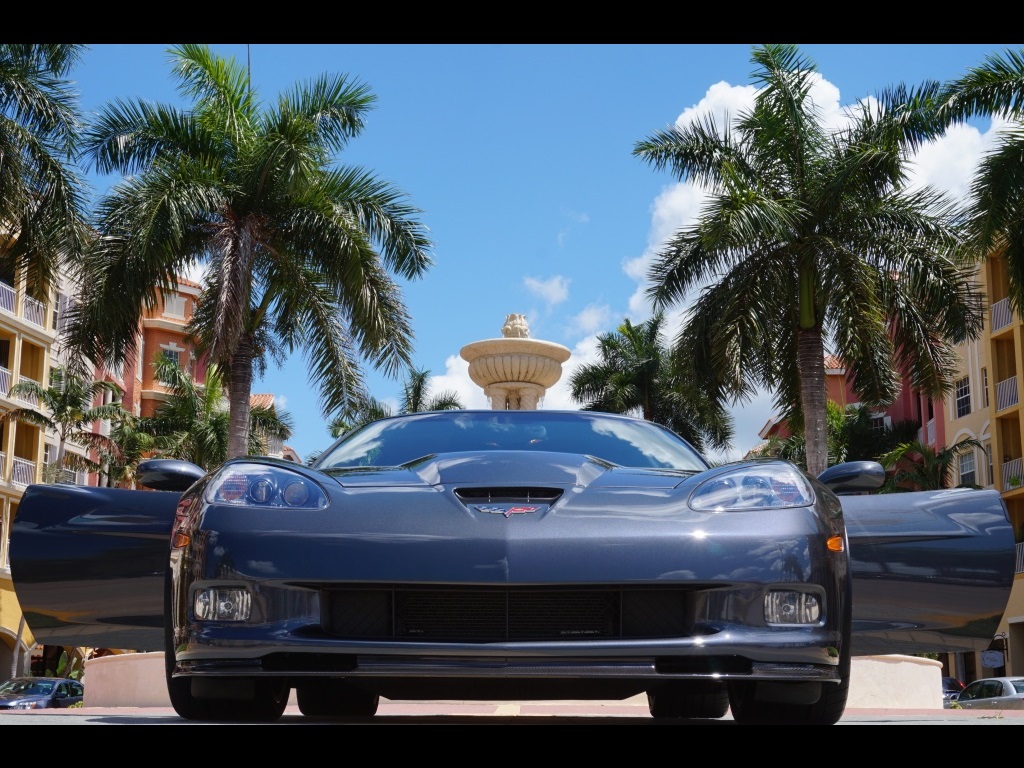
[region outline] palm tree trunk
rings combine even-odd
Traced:
[[[820,329],[800,329],[797,333],[797,357],[800,380],[801,406],[803,412],[807,469],[810,475],[816,476],[827,468],[828,456],[826,408],[827,395],[824,362],[824,348]]]
[[[227,453],[227,459],[248,455],[248,444],[250,413],[250,402],[252,379],[253,346],[251,337],[244,335],[241,340],[231,359],[229,391],[229,431]]]
[[[13,647],[11,670],[11,678],[19,676],[20,672],[18,666],[19,654],[26,621],[24,614],[22,614]]]

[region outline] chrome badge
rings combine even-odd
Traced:
[[[469,505],[478,511],[493,514],[502,514],[506,519],[516,514],[527,514],[536,512],[544,508],[545,505],[498,504],[474,504],[476,505]]]

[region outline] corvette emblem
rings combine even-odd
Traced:
[[[535,506],[504,504],[493,504],[483,505],[480,504],[476,505],[472,505],[477,511],[484,512],[491,514],[500,514],[507,518],[515,514],[526,514],[535,512],[541,509],[541,506]]]

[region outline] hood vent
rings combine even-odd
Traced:
[[[543,504],[552,505],[562,496],[562,490],[557,488],[537,487],[475,487],[473,488],[459,488],[454,491],[455,495],[464,503],[516,503]]]

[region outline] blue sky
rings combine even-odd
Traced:
[[[434,241],[434,265],[421,280],[401,284],[415,331],[415,366],[431,371],[433,391],[455,390],[468,407],[488,407],[482,392],[470,379],[458,351],[469,342],[499,337],[506,314],[525,313],[532,337],[561,344],[572,351],[560,382],[547,393],[541,408],[577,408],[565,386],[574,366],[593,359],[596,334],[611,332],[627,317],[637,323],[651,316],[643,297],[646,265],[663,241],[699,213],[701,193],[631,156],[635,143],[676,122],[709,110],[734,114],[752,99],[750,44],[606,45],[429,44],[411,45],[281,44],[211,44],[216,53],[250,63],[254,87],[265,104],[295,85],[330,71],[367,84],[378,99],[364,130],[337,159],[339,164],[365,167],[405,192]],[[1021,45],[862,45],[800,44],[801,51],[815,62],[823,79],[815,93],[822,108],[839,120],[840,110],[893,84],[957,78],[992,54]],[[181,105],[168,61],[168,44],[102,44],[90,46],[73,75],[86,114],[113,100],[127,98]],[[271,392],[296,423],[290,445],[304,458],[332,442],[301,354],[254,383],[254,392]],[[985,121],[955,129],[917,156],[914,179],[962,195],[996,128]],[[772,414],[770,392],[734,406],[735,436],[732,449],[714,458],[738,458],[759,442],[758,432]],[[372,394],[396,405],[401,382],[367,369]],[[90,181],[99,193],[117,179],[92,175]]]

